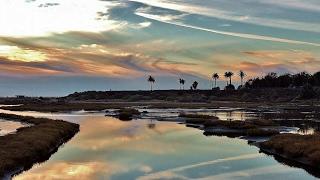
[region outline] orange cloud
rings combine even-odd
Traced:
[[[16,180],[21,180],[19,179],[28,180],[49,180],[53,179],[70,180],[75,179],[79,180],[96,179],[101,175],[108,177],[115,173],[120,172],[127,171],[123,166],[108,163],[96,162],[81,162],[77,163],[73,162],[56,162],[51,164],[44,167],[34,168],[26,172],[19,176],[15,177]]]

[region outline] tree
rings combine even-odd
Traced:
[[[229,78],[229,83],[231,86],[232,82],[232,76],[235,74],[233,72],[229,71],[230,72],[225,72],[224,76],[227,78]]]
[[[313,76],[312,80],[314,85],[316,86],[320,86],[320,72],[317,72],[313,74]]]
[[[240,70],[239,74],[241,81],[241,86],[243,86],[243,80],[246,75],[244,71]]]
[[[198,83],[197,81],[194,81],[192,85],[192,87],[195,91],[197,89]]]
[[[180,78],[179,80],[180,86],[180,91],[181,89],[181,84],[183,87],[183,91],[184,89],[185,80]]]
[[[217,87],[216,84],[217,79],[219,79],[219,77],[218,73],[214,73],[212,76],[212,80],[213,79],[215,84],[214,87],[216,88]]]
[[[148,82],[150,83],[150,89],[152,92],[153,88],[153,84],[155,83],[155,79],[150,75],[148,78]]]
[[[306,72],[303,72],[293,75],[293,82],[292,82],[294,86],[302,87],[303,85],[308,84],[310,79],[311,79],[311,75]]]

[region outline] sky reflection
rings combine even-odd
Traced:
[[[159,178],[176,179],[216,178],[227,179],[237,178],[242,179],[256,178],[263,179],[280,179],[285,177],[289,177],[293,179],[310,179],[314,178],[301,169],[291,168],[280,164],[271,157],[259,153],[257,148],[247,145],[246,141],[238,139],[234,139],[223,137],[205,137],[200,130],[186,127],[180,124],[147,120],[137,120],[128,122],[124,122],[116,119],[99,115],[92,115],[90,116],[84,116],[80,122],[81,128],[80,132],[69,142],[65,145],[46,162],[35,166],[30,170],[14,178],[15,179],[132,179],[155,179]],[[63,116],[62,118],[71,118]]]

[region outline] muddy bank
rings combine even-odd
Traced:
[[[1,118],[13,121],[18,121],[30,124],[33,126],[19,128],[15,134],[11,134],[4,136],[0,137],[0,178],[4,178],[6,176],[10,176],[31,168],[33,164],[47,160],[59,147],[61,145],[71,139],[79,130],[79,125],[59,120],[53,120],[45,118],[38,118],[8,114],[0,114]]]

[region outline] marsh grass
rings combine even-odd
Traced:
[[[129,121],[127,120],[132,120],[134,116],[139,116],[141,114],[137,109],[131,108],[123,108],[117,111],[118,117],[120,120]]]
[[[89,111],[99,111],[104,110],[111,107],[105,104],[101,103],[29,103],[19,106],[15,106],[1,107],[2,109],[16,111],[32,111],[47,112],[51,112],[70,111],[84,110]]]
[[[34,163],[41,162],[49,158],[52,153],[57,150],[58,147],[73,137],[79,130],[79,125],[59,120],[53,120],[45,118],[37,118],[24,116],[20,116],[8,114],[0,114],[0,117],[6,119],[15,121],[19,121],[25,123],[32,124],[32,126],[19,128],[15,134],[11,134],[4,136],[0,136],[0,177],[2,177],[6,174],[17,170],[21,168],[24,170],[31,168]]]
[[[318,168],[320,168],[320,135],[318,134],[310,135],[288,134],[281,134],[273,137],[269,140],[260,144],[261,148],[264,150],[274,151],[275,153],[287,158],[304,163],[304,164],[312,166]]]
[[[241,121],[237,120],[233,121],[228,121],[217,120],[213,121],[206,121],[204,124],[205,129],[207,130],[206,134],[210,134],[210,131],[212,131],[212,128],[217,129],[219,128],[224,130],[222,131],[216,131],[216,130],[211,134],[216,136],[217,132],[218,132],[219,135],[224,135],[233,137],[242,136],[262,137],[275,135],[280,133],[279,130],[272,128],[277,125],[275,124],[271,121],[267,120],[259,120]]]

